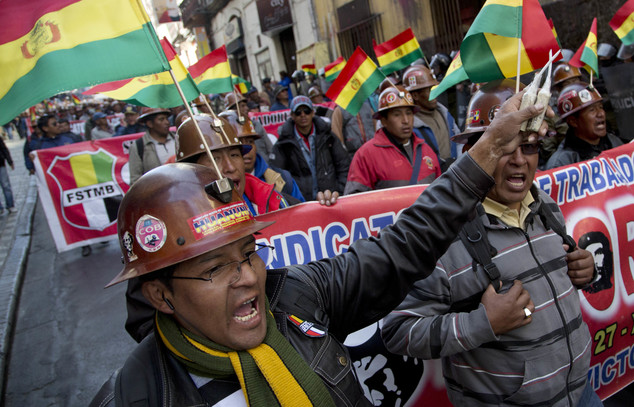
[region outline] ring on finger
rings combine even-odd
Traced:
[[[527,307],[524,307],[523,311],[524,309],[525,318],[530,318],[532,314],[532,313]]]

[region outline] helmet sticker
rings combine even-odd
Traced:
[[[150,215],[144,215],[137,220],[135,231],[136,239],[142,249],[148,252],[156,252],[162,248],[166,240],[167,234],[164,222],[157,218]]]
[[[133,251],[133,238],[131,234],[127,231],[126,231],[123,236],[122,241],[124,247],[126,251],[128,262],[131,262],[137,260],[138,258]]]
[[[199,240],[210,234],[217,232],[223,229],[229,228],[244,222],[254,220],[253,216],[244,202],[237,202],[209,211],[188,219],[187,223],[190,227],[196,240]]]
[[[562,111],[565,113],[571,111],[573,107],[573,103],[569,100],[564,100],[561,104]]]
[[[579,92],[579,97],[582,103],[586,103],[592,100],[592,97],[590,93],[587,89],[584,89]]]
[[[415,86],[417,83],[416,76],[414,75],[412,75],[408,77],[409,86]]]
[[[405,93],[405,99],[408,103],[413,104],[413,99],[410,93]]]
[[[391,104],[395,102],[397,97],[395,93],[388,93],[386,96],[386,102],[389,104]]]
[[[480,114],[480,110],[478,109],[474,109],[469,112],[469,115],[467,119],[467,124],[470,124],[479,120]]]
[[[497,113],[501,107],[501,105],[500,104],[496,104],[490,108],[488,115],[488,118],[490,122],[493,121],[494,118]]]

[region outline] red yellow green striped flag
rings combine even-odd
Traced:
[[[316,64],[306,64],[302,65],[302,71],[316,76],[317,75],[317,71],[315,65]]]
[[[378,45],[374,45],[374,50],[382,72],[386,75],[409,66],[413,62],[420,58],[425,57],[411,28],[407,29],[391,39]]]
[[[634,44],[634,0],[628,0],[616,13],[608,25],[610,25],[625,46]]]
[[[561,48],[561,43],[560,41],[552,19],[553,18],[549,18],[548,21],[549,25],[551,28],[551,30],[556,40],[559,47]]]
[[[336,59],[336,60],[329,64],[324,67],[325,75],[325,81],[331,82],[335,80],[345,65],[347,61],[341,56]]]
[[[570,60],[569,65],[579,68],[583,67],[585,69],[590,73],[594,71],[598,78],[599,74],[598,67],[597,44],[597,19],[596,16],[593,20],[590,31],[586,40],[580,47]]]
[[[432,100],[444,92],[451,87],[465,80],[469,79],[466,72],[463,67],[460,55],[460,51],[455,56],[450,65],[443,79],[439,84],[432,87],[430,93],[429,99]]]
[[[0,124],[4,124],[29,107],[46,98],[65,91],[119,79],[163,71],[169,67],[147,15],[139,0],[2,0],[0,8]]]
[[[518,44],[520,38],[520,75],[531,72],[544,66],[548,62],[550,50],[554,54],[560,49],[538,0],[487,0],[474,21],[461,44],[460,51],[464,68],[472,82],[477,83],[517,76]]]
[[[357,47],[339,75],[326,92],[326,96],[351,114],[356,115],[359,111],[363,103],[374,91],[386,77],[360,47]]]
[[[99,93],[114,99],[141,106],[167,108],[179,106],[184,104],[169,72],[161,72],[161,73],[117,81],[107,83],[95,86],[84,92],[85,96]],[[200,92],[195,83],[168,40],[165,38],[159,41],[176,79],[179,83],[188,102],[199,96]]]
[[[236,91],[240,92],[242,94],[246,94],[247,92],[251,87],[251,83],[245,79],[236,75],[231,75],[233,85]]]
[[[189,71],[196,84],[201,92],[207,94],[213,93],[215,94],[233,91],[232,90],[231,69],[229,64],[225,44],[223,46],[206,55],[195,64],[189,67]]]
[[[71,96],[72,102],[75,104],[73,105],[78,105],[82,102],[81,101],[77,95],[73,94]]]

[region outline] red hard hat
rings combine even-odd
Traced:
[[[415,65],[408,69],[405,73],[403,79],[403,83],[406,88],[410,92],[414,90],[422,89],[438,85],[438,82],[435,78],[430,70],[426,67],[422,65]]]
[[[381,117],[381,113],[394,108],[401,107],[411,107],[414,113],[418,112],[421,109],[415,104],[411,95],[405,88],[400,85],[398,86],[389,87],[380,93],[379,99],[378,110],[373,116],[376,120]]]
[[[119,240],[124,262],[124,268],[106,287],[171,266],[232,243],[259,231],[273,223],[256,221],[234,188],[230,203],[223,203],[206,192],[206,186],[218,179],[214,170],[198,164],[178,163],[162,165],[143,175],[129,190],[124,196],[119,208],[117,224]]]
[[[194,117],[206,140],[211,151],[232,147],[240,147],[243,155],[247,153],[251,150],[251,146],[241,144],[239,140],[234,126],[230,124],[225,118],[214,119],[211,115],[201,114]],[[176,158],[177,162],[195,162],[201,154],[207,153],[196,128],[191,118],[187,118],[177,130]],[[216,125],[216,120],[220,120],[221,125],[227,138],[222,132],[219,126]]]
[[[479,90],[473,95],[469,103],[465,129],[462,133],[457,134],[452,137],[452,141],[461,144],[466,144],[470,138],[484,132],[488,127],[503,103],[515,94],[515,81],[510,79],[492,81],[481,86]],[[525,87],[522,84],[521,88]]]
[[[593,87],[583,82],[579,82],[568,85],[562,90],[557,101],[557,106],[560,117],[560,119],[563,119],[574,113],[583,109],[586,107],[603,100],[598,91]]]

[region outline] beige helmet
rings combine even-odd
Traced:
[[[155,115],[160,114],[166,114],[169,116],[171,113],[171,111],[163,108],[157,108],[143,107],[140,115],[137,120],[141,123],[143,123],[149,118]]]
[[[211,116],[206,114],[202,114],[194,116],[208,144],[211,151],[217,150],[230,147],[240,147],[243,155],[247,153],[251,150],[251,146],[241,144],[237,136],[235,127],[224,118],[215,119]],[[187,118],[177,130],[176,162],[195,162],[201,154],[206,153],[204,145],[201,140],[192,119]],[[221,130],[216,124],[216,120],[220,120],[220,122],[228,139],[226,139]]]
[[[241,94],[234,92],[229,92],[224,96],[224,100],[225,108],[227,109],[231,109],[235,107],[237,102],[244,101],[245,101],[245,98]],[[237,94],[237,98],[236,100],[236,96]]]
[[[405,73],[403,79],[403,84],[408,91],[410,91],[427,88],[433,86],[438,85],[438,82],[435,78],[430,70],[426,67],[422,65],[415,65],[408,69]]]
[[[564,62],[560,62],[554,69],[552,75],[552,86],[555,86],[569,79],[574,78],[581,78],[581,73],[578,68],[570,65]]]
[[[457,134],[452,137],[452,141],[458,143],[463,144],[467,143],[470,137],[481,135],[488,127],[503,103],[515,94],[515,81],[510,79],[493,81],[481,86],[479,90],[473,95],[469,103],[465,129],[462,133]],[[522,84],[521,88],[525,87]]]
[[[421,108],[414,104],[411,94],[401,85],[389,87],[382,91],[379,97],[378,111],[374,113],[373,118],[376,119],[380,119],[381,113],[394,108],[401,107],[411,107],[414,113],[419,111]]]
[[[234,188],[229,203],[220,202],[209,190],[217,177],[214,170],[197,164],[178,163],[160,166],[143,175],[129,190],[124,196],[119,208],[117,224],[119,241],[123,257],[124,268],[106,287],[174,265],[202,254],[229,244],[257,232],[273,223],[256,221]]]
[[[593,87],[583,82],[578,82],[569,85],[562,89],[557,101],[557,107],[560,115],[560,119],[564,119],[570,115],[575,113],[595,103],[603,100],[598,91]]]

